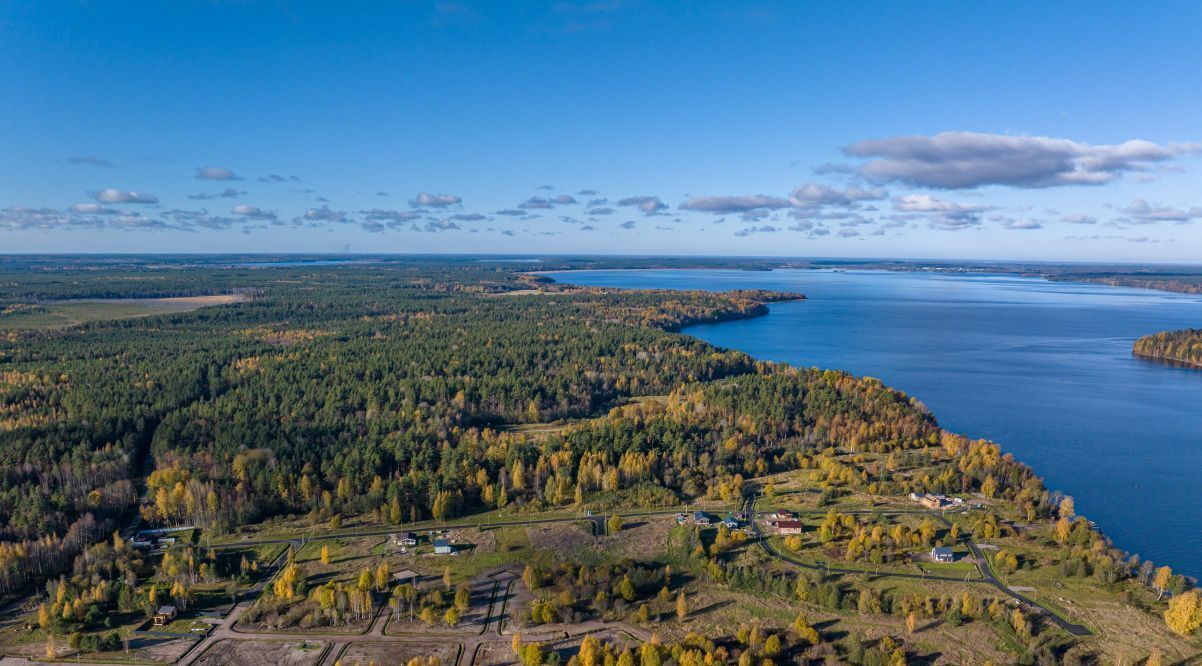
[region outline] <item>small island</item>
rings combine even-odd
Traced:
[[[1166,331],[1142,337],[1136,340],[1133,346],[1133,352],[1137,357],[1170,362],[1195,368],[1202,369],[1202,329],[1184,329],[1175,331]]]

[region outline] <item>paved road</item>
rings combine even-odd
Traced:
[[[960,540],[974,556],[981,578],[975,579],[939,575],[902,572],[891,572],[820,565],[799,561],[776,548],[761,532],[757,521],[753,519],[750,523],[760,545],[769,554],[793,565],[817,571],[840,574],[860,574],[868,576],[966,583],[988,584],[1027,607],[1038,610],[1071,635],[1081,637],[1092,635],[1093,631],[1082,625],[1070,622],[1042,604],[1019,593],[1007,586],[997,577],[985,555],[969,535],[961,535]],[[950,528],[952,523],[943,515],[933,511],[900,509],[896,510],[855,510],[842,512],[856,514],[921,513],[932,516]],[[747,499],[746,512],[749,518],[754,518],[756,496],[752,495]]]

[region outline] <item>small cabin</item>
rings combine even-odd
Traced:
[[[950,563],[954,562],[955,558],[954,552],[952,548],[944,546],[932,548],[930,555],[932,561],[940,563]]]
[[[435,554],[452,554],[454,551],[453,547],[449,540],[441,538],[439,539],[435,539],[433,543]]]
[[[417,545],[418,541],[417,534],[413,532],[405,532],[393,535],[393,540],[396,546],[412,547]]]
[[[781,520],[776,522],[776,528],[779,534],[786,535],[798,535],[802,533],[803,529],[803,524],[801,521],[793,520]]]
[[[731,517],[727,517],[721,522],[724,526],[731,530],[733,530],[739,527],[739,522],[735,518]]]
[[[711,520],[709,515],[702,511],[695,511],[693,515],[693,522],[698,525],[711,525]]]
[[[175,619],[177,615],[177,609],[173,606],[165,605],[160,607],[153,617],[153,624],[156,626],[165,626]]]

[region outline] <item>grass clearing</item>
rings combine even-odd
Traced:
[[[236,303],[246,299],[240,294],[143,299],[101,299],[71,300],[32,304],[16,304],[0,309],[0,330],[40,330],[69,327],[91,322],[190,312],[201,308]]]

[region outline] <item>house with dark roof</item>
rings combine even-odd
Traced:
[[[776,528],[779,534],[786,535],[797,535],[802,533],[803,529],[803,524],[801,521],[793,520],[780,520],[776,522]]]

